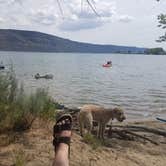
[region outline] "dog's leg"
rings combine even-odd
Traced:
[[[102,129],[101,134],[101,138],[104,139],[105,126],[105,123],[102,123]]]
[[[80,133],[83,138],[84,132],[84,125],[82,121],[80,124]]]
[[[83,134],[84,128],[84,124],[83,120],[84,120],[81,114],[79,114],[78,117],[79,125],[80,129],[80,133],[82,137],[84,133]]]
[[[88,133],[91,133],[93,125],[93,118],[91,113],[88,113],[86,118],[87,120],[86,125],[87,123],[87,127]]]
[[[98,130],[97,137],[100,138],[100,133],[101,123],[99,122]]]
[[[102,121],[99,122],[99,127],[98,138],[101,138],[102,132]]]

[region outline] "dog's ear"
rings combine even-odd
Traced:
[[[112,109],[113,117],[114,117],[117,111],[117,108],[116,107]]]
[[[116,117],[116,120],[118,116],[119,118],[119,115],[118,115],[120,112],[118,107],[116,107],[112,109],[113,117],[111,118],[115,119]]]

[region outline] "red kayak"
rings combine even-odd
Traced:
[[[101,66],[106,67],[111,67],[113,65],[109,64],[104,64]]]

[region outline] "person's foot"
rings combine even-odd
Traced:
[[[69,148],[70,144],[71,136],[72,132],[71,131],[72,123],[72,119],[71,115],[67,114],[65,114],[58,118],[58,119],[55,125],[54,124],[53,138],[54,136],[53,143],[53,144],[55,148],[55,153],[60,147],[60,149]]]

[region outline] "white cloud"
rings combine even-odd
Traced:
[[[7,4],[8,5],[14,3],[20,3],[21,4],[23,0],[0,0],[0,4]]]
[[[130,22],[134,20],[134,17],[127,15],[120,15],[118,19],[121,23],[122,22],[126,23]]]
[[[101,1],[95,0],[91,1],[93,5],[99,16],[96,15],[92,9],[91,9],[86,0],[82,2],[84,2],[81,9],[81,1],[77,0],[68,0],[60,1],[62,12],[61,11],[58,5],[56,0],[47,0],[47,2],[44,1],[46,0],[34,0],[36,1],[30,0],[0,0],[0,5],[5,9],[1,11],[0,10],[0,15],[3,15],[8,22],[8,24],[13,24],[13,22],[19,24],[19,20],[24,19],[23,21],[24,23],[28,22],[32,24],[44,26],[49,26],[54,25],[56,29],[67,31],[76,31],[86,29],[91,29],[99,27],[111,21],[112,16],[116,11],[116,4],[107,0],[103,0]],[[21,22],[20,25],[22,25]]]
[[[50,7],[46,7],[42,9],[34,10],[32,9],[30,13],[30,17],[31,21],[37,23],[45,25],[51,25],[55,24],[58,17],[58,16],[55,12],[51,11],[53,10],[48,8]]]
[[[114,16],[118,15],[117,11],[117,7],[115,0],[109,1],[111,0],[92,0],[90,1],[95,9],[97,11],[98,15],[94,13],[94,12],[88,4],[86,0],[84,0],[81,7],[81,0],[67,0],[59,1],[62,9],[62,13],[56,0],[47,0],[47,2],[44,0],[0,0],[0,6],[3,8],[0,12],[0,16],[3,16],[4,19],[8,21],[8,24],[17,24],[18,26],[31,24],[37,26],[55,26],[55,28],[64,31],[78,31],[86,29],[94,29],[102,26],[112,21]],[[132,20],[132,17],[128,16],[129,15],[119,16],[118,21],[124,22],[128,22]]]
[[[3,4],[7,4],[13,2],[13,0],[0,0],[0,3]]]
[[[64,20],[59,26],[60,29],[66,31],[78,31],[84,29],[93,29],[97,27],[99,27],[103,25],[103,22],[98,19],[94,20],[96,19],[80,19],[74,20],[70,19],[72,20]]]
[[[66,31],[75,31],[85,29],[90,29],[99,27],[105,24],[106,23],[110,22],[112,17],[115,12],[116,14],[116,4],[107,0],[99,1],[93,1],[96,2],[93,7],[94,7],[97,13],[98,14],[94,13],[94,12],[86,2],[85,4],[86,0],[82,6],[82,10],[81,8],[80,1],[76,0],[72,0],[72,3],[68,1],[65,1],[67,6],[66,5],[67,13],[68,13],[65,19],[62,21],[61,22],[58,27]],[[80,8],[78,7],[79,5],[80,7]]]

